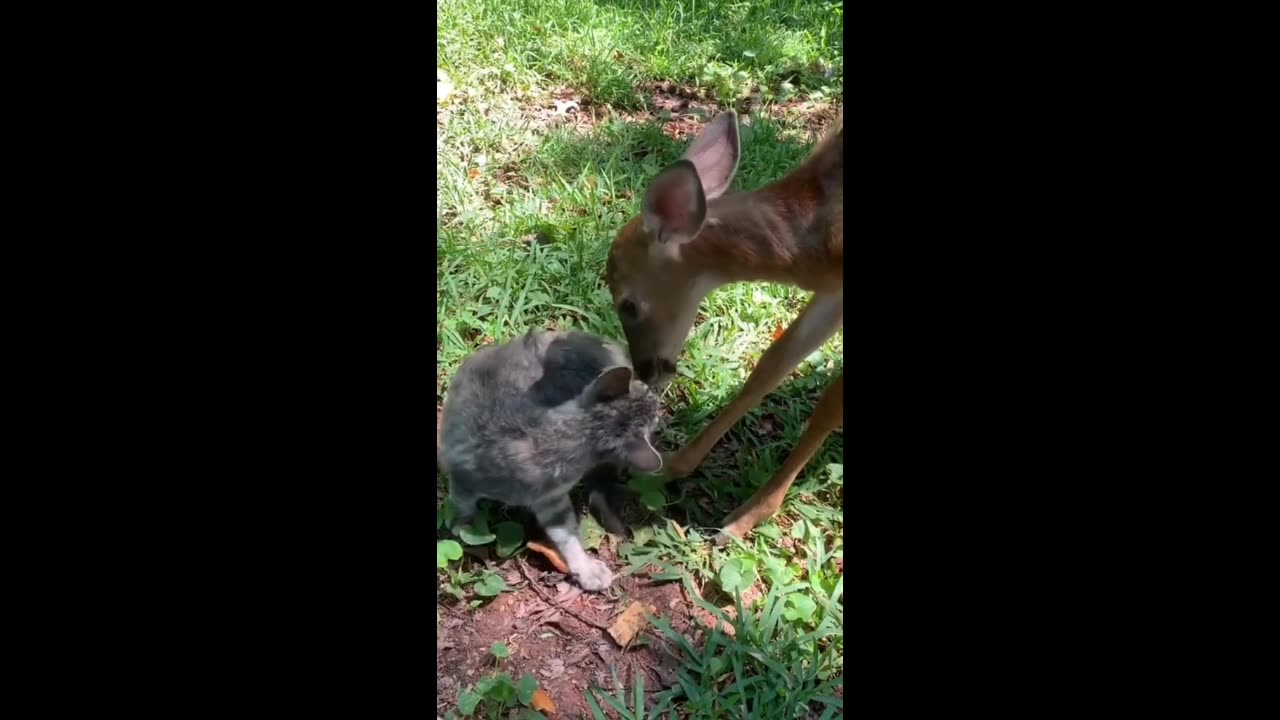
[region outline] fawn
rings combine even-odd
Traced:
[[[607,262],[606,277],[639,379],[649,384],[662,383],[675,372],[675,361],[693,325],[699,304],[713,289],[732,282],[762,280],[785,283],[813,291],[813,298],[782,336],[768,348],[739,393],[694,440],[665,459],[670,476],[678,478],[691,474],[730,427],[774,389],[803,359],[843,327],[843,137],[841,108],[832,127],[804,161],[780,180],[753,191],[726,194],[738,164],[740,146],[736,113],[728,110],[711,120],[681,158],[654,178],[644,197],[641,215],[624,226],[615,238]],[[723,532],[740,537],[778,510],[792,482],[831,432],[843,424],[843,371],[822,395],[799,441],[776,474],[723,522]]]

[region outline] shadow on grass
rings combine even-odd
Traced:
[[[643,122],[619,118],[603,121],[586,133],[574,128],[553,128],[526,154],[505,164],[502,173],[510,191],[490,199],[492,217],[443,225],[437,239],[437,363],[450,370],[485,342],[509,338],[532,327],[572,327],[619,340],[622,336],[603,277],[608,248],[619,229],[638,213],[644,191],[656,173],[679,158],[689,141],[677,141],[663,133],[663,122],[655,119]],[[808,153],[812,140],[802,128],[758,115],[741,119],[742,155],[734,189],[756,188],[781,177]],[[447,388],[447,373],[439,379]]]
[[[603,121],[586,136],[570,129],[557,129],[547,136],[537,151],[526,157],[521,165],[528,175],[544,175],[590,186],[604,184],[603,191],[613,191],[609,198],[599,198],[606,205],[621,199],[631,206],[631,215],[638,211],[640,197],[658,171],[679,159],[692,138],[675,140],[663,131],[664,121],[656,119],[644,122],[619,118]],[[800,127],[759,114],[739,115],[741,146],[741,158],[732,189],[738,191],[757,188],[781,178],[807,155],[814,142]]]
[[[774,83],[787,79],[800,86],[815,87],[833,80],[823,63],[843,63],[843,4],[829,0],[758,0],[749,4],[736,0],[705,0],[692,4],[683,4],[666,0],[590,0],[595,7],[615,9],[643,34],[649,47],[667,48],[668,79],[686,83],[705,75],[709,65],[726,64],[743,69],[753,80]]]

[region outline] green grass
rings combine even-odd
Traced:
[[[766,2],[691,0],[684,2],[630,0],[443,0],[437,5],[437,48],[441,66],[457,81],[486,78],[511,93],[525,90],[549,79],[581,89],[590,99],[620,107],[643,107],[644,96],[636,88],[646,80],[666,80],[705,88],[724,101],[758,86],[765,92],[839,93],[843,80],[842,3],[823,0],[770,0]]]
[[[618,229],[635,214],[648,181],[685,148],[662,132],[665,119],[649,108],[650,84],[661,80],[694,87],[709,101],[731,106],[756,89],[768,100],[795,93],[786,113],[763,112],[742,117],[742,158],[734,188],[753,188],[782,176],[807,154],[814,140],[805,123],[806,110],[841,100],[843,75],[842,18],[840,3],[782,0],[752,2],[635,0],[442,0],[438,5],[438,57],[450,90],[437,106],[437,362],[443,391],[462,359],[489,340],[504,341],[531,328],[575,328],[617,339],[623,338],[602,277],[606,252]],[[689,481],[667,485],[637,478],[636,536],[621,550],[630,572],[660,572],[723,600],[753,584],[766,591],[738,622],[738,636],[687,649],[668,636],[686,671],[679,691],[649,696],[698,717],[743,717],[735,703],[771,708],[758,717],[800,717],[803,704],[821,716],[843,662],[843,637],[831,624],[842,623],[843,559],[843,434],[834,434],[801,475],[781,512],[746,541],[718,548],[707,542],[721,520],[773,474],[798,438],[821,390],[842,367],[842,333],[809,358],[788,381],[734,427]],[[778,328],[792,321],[808,295],[798,289],[760,283],[723,287],[708,298],[679,363],[681,373],[663,395],[669,415],[657,441],[662,449],[676,449],[699,431],[735,394]],[[505,589],[502,579],[451,545],[438,550],[439,602],[479,605]],[[554,88],[592,106],[597,122],[564,127],[546,119]],[[499,558],[521,551],[511,523],[495,522],[460,539],[466,544],[496,543]],[[655,707],[636,709],[633,683],[626,693],[591,691],[603,708],[618,709],[605,697],[625,697],[628,716],[650,717]],[[721,678],[724,668],[743,673],[741,688],[727,688]],[[752,647],[791,654],[769,666]],[[681,537],[667,518],[687,528]]]

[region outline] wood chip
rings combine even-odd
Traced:
[[[567,574],[568,568],[564,561],[555,549],[541,544],[535,541],[529,541],[527,544],[528,549],[543,555],[554,566],[557,571]]]
[[[655,608],[648,608],[639,601],[634,601],[615,621],[608,630],[609,634],[620,647],[625,647],[629,645],[646,623],[645,616],[646,611],[652,614],[656,613]]]

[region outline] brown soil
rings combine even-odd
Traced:
[[[676,140],[684,140],[699,133],[706,121],[728,107],[701,94],[697,88],[666,82],[653,82],[644,87],[649,107],[638,111],[620,111],[594,102],[568,87],[557,87],[544,96],[524,102],[521,107],[522,118],[531,128],[542,129],[552,126],[567,126],[587,135],[602,123],[616,117],[629,122],[648,122],[658,118],[664,134]],[[800,99],[765,105],[757,92],[739,100],[733,106],[739,113],[764,112],[774,119],[800,118],[811,137],[819,138],[836,115],[837,106]]]
[[[499,669],[517,681],[525,673],[533,674],[557,706],[556,718],[591,717],[584,695],[591,684],[614,693],[611,667],[616,666],[619,679],[631,689],[637,671],[645,673],[645,690],[649,695],[675,685],[675,660],[661,648],[652,627],[642,632],[629,648],[620,648],[604,629],[635,600],[652,607],[678,631],[688,635],[699,634],[679,583],[658,584],[637,576],[617,578],[608,593],[582,593],[538,555],[522,555],[528,580],[515,559],[494,566],[513,589],[473,612],[458,604],[438,605],[442,618],[437,637],[437,713],[442,716],[448,708],[455,707],[459,690],[473,685],[478,679]],[[612,538],[606,537],[596,554],[616,571],[621,567],[612,548]],[[511,653],[498,669],[489,650],[494,642],[505,642]],[[530,581],[538,583],[543,594],[530,587]],[[595,622],[595,626],[575,617],[574,613]],[[557,604],[549,603],[543,593]]]

